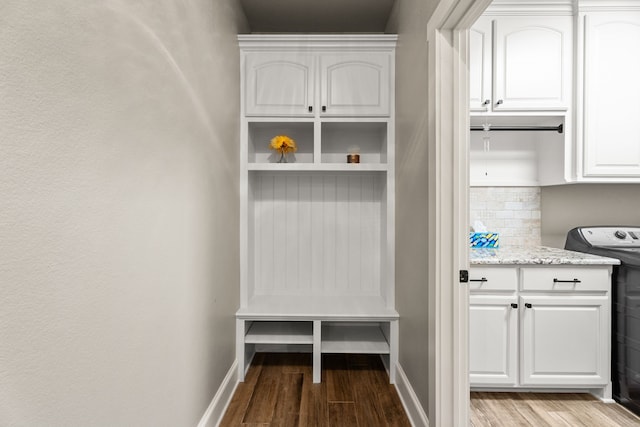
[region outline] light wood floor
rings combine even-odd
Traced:
[[[387,426],[406,427],[410,425],[394,386],[389,384],[388,376],[379,357],[374,355],[323,355],[322,380],[320,384],[312,384],[312,365],[311,354],[298,353],[280,354],[258,353],[253,360],[244,382],[239,384],[220,426],[224,427],[237,426],[272,426],[383,427]]]
[[[473,392],[471,396],[471,425],[475,427],[507,427],[524,426],[543,427],[548,426],[591,427],[635,427],[640,426],[640,419],[620,405],[603,403],[589,394],[558,394],[536,393],[499,393]]]

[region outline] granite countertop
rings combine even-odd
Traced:
[[[470,265],[525,265],[529,264],[544,265],[617,265],[621,262],[616,259],[578,252],[555,248],[540,246],[510,246],[494,249],[484,248],[470,249]]]

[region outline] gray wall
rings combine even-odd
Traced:
[[[244,19],[234,0],[142,0],[134,2],[123,0],[4,0],[0,6],[0,308],[0,426],[196,426],[234,360],[234,313],[238,305],[238,174],[239,72],[236,35]]]
[[[567,232],[572,228],[579,226],[592,225],[635,225],[640,226],[640,184],[576,184],[570,185],[541,187],[541,223],[542,245],[563,248]]]
[[[387,31],[399,35],[396,60],[396,308],[400,315],[400,338],[399,361],[424,409],[428,409],[428,383],[427,364],[429,355],[428,340],[428,237],[428,193],[427,62],[426,25],[438,2],[427,2],[419,0],[396,1]]]

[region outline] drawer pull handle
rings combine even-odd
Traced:
[[[487,282],[488,280],[484,277],[480,278],[482,279],[470,279],[470,282]]]
[[[530,303],[525,303],[525,307],[528,308],[532,308],[532,304]]]
[[[581,280],[575,278],[571,280],[560,280],[556,278],[554,278],[553,281],[555,283],[575,283],[573,284],[581,283]]]
[[[518,304],[514,303],[511,303],[511,307],[514,309],[518,308]]]

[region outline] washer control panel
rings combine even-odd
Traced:
[[[583,237],[587,242],[593,246],[608,247],[617,247],[640,248],[640,227],[584,227],[580,229]]]

